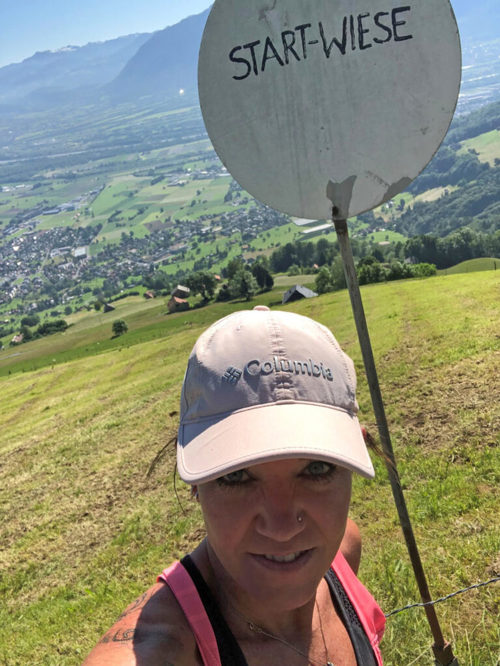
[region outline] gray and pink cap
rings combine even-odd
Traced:
[[[181,479],[191,484],[207,482],[235,470],[252,465],[285,458],[317,459],[340,465],[371,479],[375,475],[357,416],[356,377],[352,361],[341,349],[331,332],[324,326],[304,316],[284,311],[271,311],[262,305],[253,310],[236,312],[214,323],[198,339],[190,356],[182,388],[180,424],[178,435],[177,463]]]

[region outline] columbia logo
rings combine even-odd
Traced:
[[[242,371],[233,367],[229,367],[223,375],[222,380],[228,383],[233,385],[237,383],[243,374]]]

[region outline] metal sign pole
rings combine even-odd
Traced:
[[[387,457],[386,463],[392,490],[405,540],[423,603],[431,602],[431,597],[400,482],[381,393],[361,296],[348,233],[347,223],[346,219],[335,219],[335,208],[332,217],[335,227],[339,244],[354,317],[361,349],[379,434],[384,452]],[[424,606],[427,618],[434,640],[433,650],[437,664],[448,666],[458,666],[458,662],[453,654],[451,644],[444,639],[436,613],[433,606]]]

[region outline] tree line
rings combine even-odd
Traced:
[[[467,260],[484,257],[500,257],[500,231],[490,234],[483,233],[464,227],[443,238],[430,234],[417,236],[407,240],[404,247],[404,254],[415,262],[428,262],[434,264],[440,269],[448,268]]]
[[[436,266],[428,263],[411,264],[395,260],[388,264],[381,263],[372,254],[360,259],[356,267],[359,285],[419,277],[429,277],[436,274]],[[332,264],[321,267],[315,278],[315,289],[320,294],[346,288],[346,282],[341,258],[337,257]]]
[[[255,294],[272,289],[274,281],[271,273],[288,273],[292,275],[316,273],[316,290],[320,293],[334,289],[345,288],[344,270],[337,242],[321,237],[316,243],[300,241],[290,242],[274,250],[270,257],[260,256],[251,266],[240,257],[232,259],[222,270],[221,274],[225,281],[221,286],[212,271],[200,270],[176,275],[174,281],[181,281],[189,288],[193,296],[200,295],[205,303],[215,298],[220,301],[238,298],[251,299]],[[467,260],[482,257],[500,257],[500,231],[488,234],[465,227],[442,238],[433,234],[422,234],[384,247],[366,239],[353,238],[351,242],[360,284],[433,275],[437,269],[445,269]],[[165,295],[169,293],[173,285],[172,278],[159,269],[143,277],[143,282],[147,287]]]
[[[459,153],[461,146],[460,142],[471,139],[500,127],[500,100],[487,105],[467,115],[455,117],[448,133],[442,145],[429,164],[407,189],[415,195],[435,187],[459,184],[462,179],[471,180],[477,177],[482,170],[487,170],[487,166],[479,161],[473,150],[465,153]]]
[[[352,238],[351,243],[354,257],[359,265],[364,257],[371,256],[380,263],[390,263],[394,261],[410,263],[434,263],[438,269],[448,268],[468,259],[483,257],[500,257],[500,231],[490,234],[477,231],[468,227],[464,227],[442,238],[434,234],[423,234],[385,246],[362,239]],[[322,238],[317,243],[298,241],[288,243],[274,251],[270,257],[270,267],[275,272],[288,272],[296,269],[296,273],[305,272],[313,272],[315,266],[332,265],[341,257],[337,242]]]
[[[407,207],[395,224],[395,229],[404,235],[409,236],[430,233],[440,236],[445,236],[455,230],[465,226],[471,226],[479,231],[492,233],[498,229],[500,217],[500,166],[490,168],[487,163],[482,165],[480,173],[461,183],[458,190],[447,192],[438,200],[431,202],[418,202],[412,207]]]
[[[453,144],[472,138],[499,128],[500,112],[500,100],[484,106],[477,110],[469,114],[463,115],[456,115],[446,138],[446,143]]]
[[[490,170],[490,163],[480,161],[476,153],[471,149],[466,152],[459,152],[460,146],[443,145],[438,151],[432,161],[416,180],[407,188],[414,196],[434,188],[460,185],[462,187],[468,183],[477,179],[485,172]]]
[[[26,317],[21,320],[21,325],[19,333],[22,337],[20,342],[26,342],[59,332],[64,331],[69,327],[68,323],[63,319],[49,320],[38,325],[37,328],[33,329],[29,326],[35,326],[39,319],[36,315]],[[10,344],[20,344],[11,342]]]
[[[269,291],[275,283],[269,270],[269,262],[265,256],[261,256],[250,266],[240,257],[230,260],[221,273],[226,280],[221,286],[216,297],[218,301],[223,301],[238,298],[249,300],[259,292]],[[197,271],[188,275],[184,280],[185,284],[190,290],[193,295],[200,294],[204,302],[213,299],[219,282],[210,271]]]

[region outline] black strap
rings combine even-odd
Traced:
[[[186,555],[181,561],[194,583],[212,626],[216,638],[221,664],[224,666],[248,666],[246,659],[240,647],[220,611],[216,601],[201,574],[190,556]]]
[[[376,659],[371,645],[367,635],[362,626],[358,616],[340,581],[334,571],[330,568],[325,577],[329,587],[332,600],[337,612],[343,623],[347,631],[354,649],[357,664],[361,666],[377,666]]]
[[[190,556],[186,555],[181,562],[191,577],[200,597],[212,626],[216,639],[222,666],[248,666],[245,656],[220,611],[216,601],[201,574]],[[354,651],[358,666],[378,666],[372,648],[355,610],[333,569],[329,569],[325,577],[330,590],[332,601],[349,635]]]

